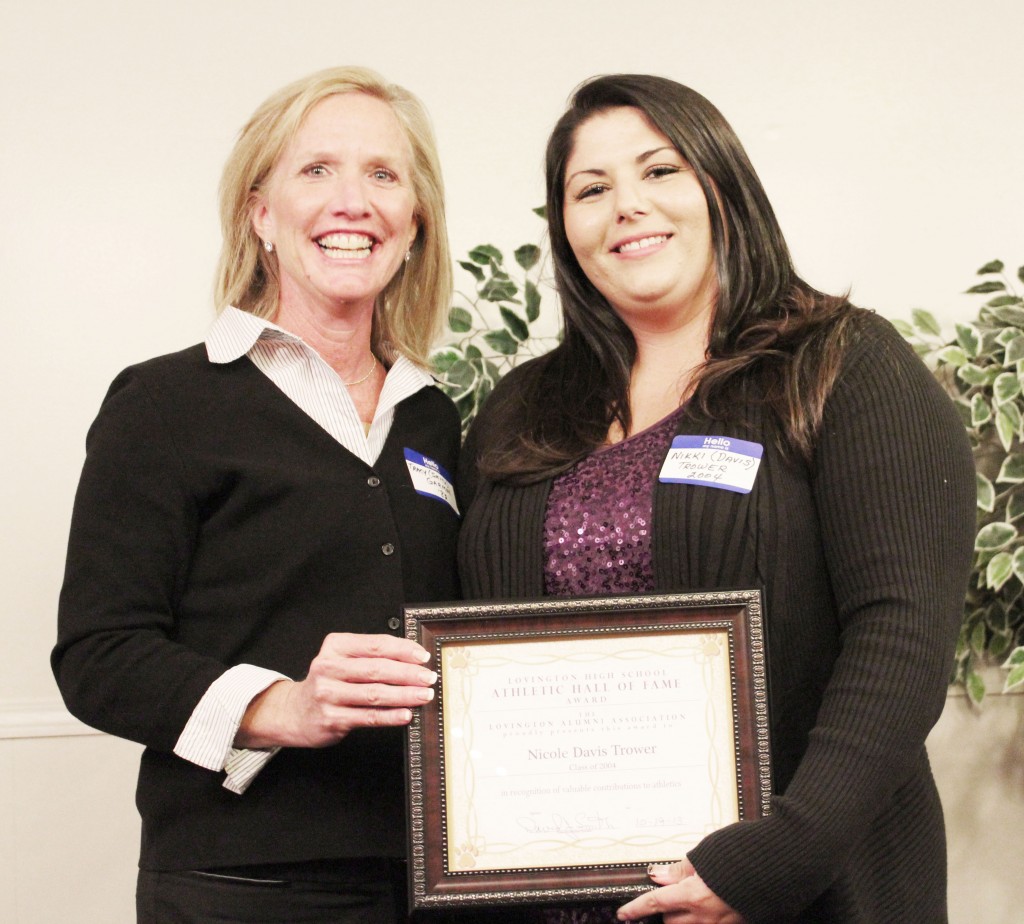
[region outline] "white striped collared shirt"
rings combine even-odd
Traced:
[[[389,433],[398,403],[434,382],[430,374],[400,355],[387,373],[371,426],[367,433],[344,383],[327,363],[302,340],[266,320],[232,307],[227,307],[212,325],[205,340],[210,362],[230,363],[246,355],[287,397],[351,453],[371,466],[378,458]],[[214,682],[197,705],[175,745],[173,753],[204,768],[228,772],[223,785],[239,795],[280,748],[238,749],[232,745],[242,718],[252,699],[279,679],[290,679],[277,672],[243,663],[229,669]]]

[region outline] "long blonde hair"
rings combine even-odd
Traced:
[[[423,365],[450,306],[452,277],[444,204],[443,182],[431,123],[423,105],[412,93],[397,85],[387,83],[378,73],[363,67],[341,67],[322,70],[286,86],[266,100],[244,126],[225,165],[220,184],[220,213],[223,241],[215,282],[215,303],[218,311],[230,305],[268,319],[278,310],[279,282],[276,257],[265,251],[251,224],[255,197],[310,110],[325,97],[360,91],[390,105],[409,140],[413,155],[413,181],[418,232],[409,257],[377,298],[374,314],[373,348],[382,359],[392,359],[397,353]]]

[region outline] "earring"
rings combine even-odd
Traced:
[[[411,248],[409,251],[408,249],[404,259],[406,263],[410,262],[411,258]]]
[[[274,248],[273,243],[268,240],[264,241],[264,247],[267,252],[273,252]]]

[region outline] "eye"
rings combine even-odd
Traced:
[[[667,164],[658,164],[647,169],[644,174],[645,178],[660,179],[681,172],[682,168],[678,166]]]
[[[603,183],[593,183],[584,187],[574,194],[572,198],[577,202],[596,197],[609,189],[607,185]]]
[[[302,171],[305,175],[318,177],[327,175],[327,169],[325,165],[321,163],[316,163],[306,166]]]
[[[397,182],[397,175],[389,169],[384,167],[377,167],[371,172],[371,176],[376,180],[380,182]]]

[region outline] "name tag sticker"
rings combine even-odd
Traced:
[[[408,448],[404,448],[404,455],[414,488],[418,494],[446,503],[455,513],[459,514],[454,487],[450,476],[445,469],[433,460]]]
[[[718,488],[745,494],[751,492],[761,461],[764,448],[761,444],[723,436],[680,435],[674,438],[659,475],[659,480],[664,483],[678,483]]]

